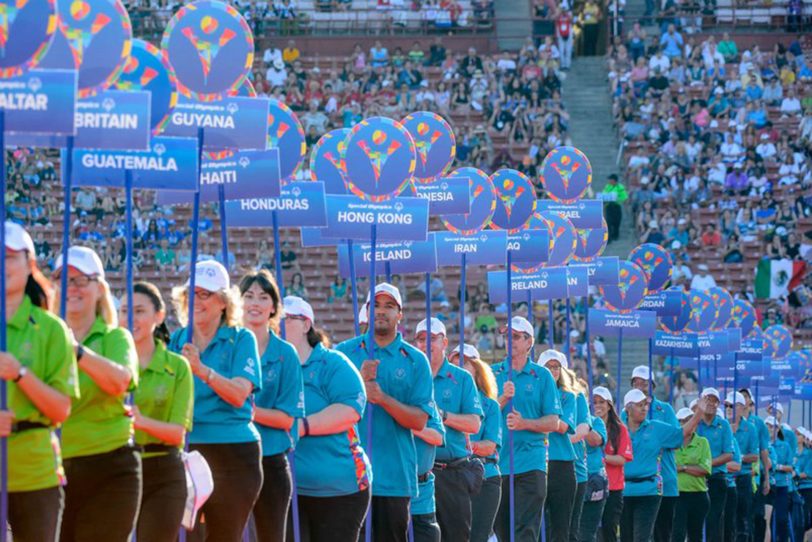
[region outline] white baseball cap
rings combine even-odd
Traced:
[[[677,411],[676,416],[679,421],[692,417],[694,414],[693,412],[690,408],[684,407]]]
[[[769,416],[765,418],[764,423],[767,425],[774,426],[778,425],[774,416]]]
[[[550,361],[554,360],[558,361],[563,368],[568,368],[568,361],[566,356],[561,352],[557,350],[553,349],[548,349],[541,353],[538,359],[538,364],[544,366]]]
[[[776,402],[774,405],[775,409],[779,412],[783,414],[784,413],[784,409],[781,403],[780,402]],[[770,406],[773,406],[771,403]]]
[[[430,322],[431,330],[431,335],[442,335],[447,336],[447,332],[446,327],[439,319],[432,317]],[[424,319],[418,323],[415,330],[415,335],[416,335],[422,332],[426,332],[427,328],[427,324],[426,319]]]
[[[360,309],[358,315],[359,324],[364,325],[368,324],[368,311],[367,304],[363,304]]]
[[[688,408],[692,409],[696,407],[698,403],[698,399],[694,399],[689,403],[689,407]]]
[[[301,298],[296,296],[286,296],[283,300],[284,311],[286,317],[291,316],[307,317],[313,324],[315,322],[314,313],[310,304]]]
[[[717,400],[721,400],[720,394],[719,394],[718,390],[712,387],[707,387],[702,390],[700,397],[705,397],[712,396],[716,398]]]
[[[593,396],[598,396],[602,398],[608,402],[613,402],[611,392],[607,388],[602,386],[597,386],[599,387],[594,388],[592,392]]]
[[[393,298],[401,309],[403,308],[402,298],[398,288],[389,283],[384,283],[376,284],[375,290],[375,294],[376,298],[379,294],[384,294],[389,296]],[[367,298],[367,303],[369,303],[369,295]]]
[[[735,403],[737,404],[746,405],[746,400],[743,394],[739,392],[729,392],[726,397],[725,403],[731,405]]]
[[[632,374],[631,379],[640,378],[647,381],[651,379],[650,371],[648,367],[644,365],[641,365],[634,368]]]
[[[25,229],[20,225],[10,221],[5,221],[5,242],[6,248],[15,251],[28,251],[31,257],[35,257],[36,253],[32,239]]]
[[[477,348],[470,344],[465,343],[463,347],[463,356],[467,358],[476,359],[481,359],[481,356]],[[459,344],[452,349],[451,353],[454,354],[454,353],[459,354]]]
[[[205,260],[197,263],[195,267],[195,287],[199,288],[212,292],[217,292],[229,289],[230,285],[230,281],[228,273],[225,267],[220,263],[214,260]],[[191,283],[187,281],[187,287]]]
[[[534,328],[527,319],[521,316],[513,316],[511,322],[511,328],[512,330],[528,334],[531,338],[535,336]]]
[[[625,394],[624,399],[624,407],[627,406],[631,403],[638,403],[646,400],[646,395],[641,391],[635,388],[630,390]]]
[[[96,276],[104,278],[105,274],[103,265],[100,258],[95,251],[87,247],[77,246],[69,247],[68,256],[68,266],[73,267],[82,273],[89,276]],[[57,259],[55,267],[55,271],[62,269],[62,256],[60,255]]]

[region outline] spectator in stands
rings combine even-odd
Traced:
[[[723,56],[725,63],[733,63],[737,61],[739,52],[736,43],[730,37],[729,32],[724,32],[722,38],[717,45],[717,52]]]
[[[726,244],[725,251],[722,258],[724,263],[741,263],[743,260],[743,255],[739,247],[739,242],[738,237],[734,234],[729,237]]]
[[[283,271],[296,270],[300,270],[298,258],[295,252],[291,247],[289,241],[284,241],[282,244],[282,249],[280,255]]]
[[[684,41],[681,34],[677,32],[674,24],[669,24],[666,32],[662,34],[659,43],[664,55],[672,59],[682,57],[682,49],[684,45]]]
[[[691,281],[691,289],[697,289],[703,291],[707,291],[709,288],[717,286],[716,282],[712,275],[709,274],[709,268],[707,264],[703,263],[697,266],[698,271],[696,275],[694,275]]]
[[[672,285],[679,285],[692,280],[693,274],[690,268],[686,263],[684,255],[679,252],[683,245],[680,245],[671,249],[678,252],[675,258],[675,263],[672,272]]]
[[[711,223],[706,226],[704,232],[701,237],[702,245],[705,247],[717,247],[721,245],[722,240],[721,235],[717,230],[715,224]]]
[[[564,72],[570,69],[573,50],[574,35],[573,28],[573,19],[571,11],[562,9],[559,12],[555,22],[555,33],[557,42],[557,46],[561,59],[561,68]]]
[[[624,186],[618,182],[618,176],[615,174],[610,174],[607,179],[607,183],[600,195],[604,201],[605,213],[608,229],[609,242],[617,240],[619,236],[619,229],[622,218],[622,205],[628,199],[628,195]]]
[[[597,54],[597,48],[598,36],[600,28],[601,13],[601,9],[594,0],[586,0],[583,6],[579,17],[579,21],[582,27],[583,37],[583,54],[586,56],[593,56]]]
[[[304,283],[302,272],[296,272],[291,276],[291,280],[286,289],[286,294],[292,296],[299,297],[305,300],[309,298],[307,289]]]
[[[383,68],[389,65],[389,53],[387,48],[382,45],[380,40],[376,40],[370,51],[369,55],[371,68]]]
[[[655,219],[649,222],[647,230],[642,237],[642,242],[647,243],[658,244],[662,245],[665,241],[665,237],[660,230],[658,223]]]
[[[162,239],[160,242],[160,248],[155,253],[155,261],[159,269],[163,273],[169,271],[175,271],[177,268],[177,257],[173,249],[169,247],[168,239]]]
[[[474,47],[470,47],[466,56],[465,56],[460,64],[460,75],[465,78],[470,78],[478,71],[483,71],[483,63],[481,57],[477,55],[477,51]]]
[[[334,303],[334,302],[347,299],[348,293],[348,287],[346,279],[337,274],[336,277],[330,287],[330,292],[327,299],[328,303]]]

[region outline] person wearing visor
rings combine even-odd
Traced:
[[[712,460],[710,445],[707,439],[698,435],[694,429],[690,434],[684,437],[682,446],[675,453],[678,475],[678,483],[680,494],[677,504],[674,523],[674,540],[682,542],[686,540],[686,534],[688,542],[703,542],[703,528],[710,504],[706,479],[711,473],[712,468],[711,464]],[[695,413],[689,408],[682,408],[677,413],[677,418],[681,424],[688,424]]]
[[[261,456],[260,436],[253,422],[252,393],[261,388],[261,368],[256,339],[251,331],[240,326],[242,303],[237,290],[232,288],[226,268],[215,260],[197,262],[195,269],[195,289],[190,293],[188,284],[173,291],[176,312],[183,327],[172,333],[169,349],[184,356],[188,360],[195,378],[193,428],[189,436],[190,449],[196,450],[205,458],[211,469],[214,482],[214,491],[202,508],[191,539],[230,542],[239,541],[259,493],[263,478]],[[187,314],[191,295],[194,299],[194,316],[192,342],[188,342]]]
[[[658,542],[671,542],[673,518],[675,509],[679,494],[676,467],[672,449],[666,448],[663,452],[661,463],[662,487],[662,497],[656,520],[653,541]],[[656,385],[648,367],[642,364],[634,368],[631,379],[632,387],[641,391],[651,400],[650,408],[652,419],[664,422],[675,427],[680,427],[671,404],[660,400],[653,396]],[[625,422],[625,409],[621,417]]]
[[[630,436],[627,427],[622,422],[616,411],[611,393],[607,388],[600,386],[594,389],[592,394],[594,415],[603,421],[607,429],[607,440],[604,450],[604,460],[607,473],[609,494],[604,505],[600,519],[601,540],[605,542],[616,542],[618,538],[618,529],[623,508],[623,491],[625,487],[625,476],[624,472],[626,463],[633,459],[633,453]],[[589,512],[591,507],[587,505],[585,512]]]
[[[472,518],[470,542],[487,542],[493,533],[494,521],[501,497],[501,474],[499,468],[499,456],[502,444],[502,428],[499,404],[496,400],[497,396],[497,387],[494,375],[489,365],[481,360],[480,352],[472,345],[463,344],[463,368],[471,374],[478,390],[484,415],[479,432],[471,437],[470,441],[473,454],[484,462],[484,480],[479,494],[471,496]],[[459,364],[459,345],[454,348],[449,356],[449,363]]]
[[[141,455],[133,440],[134,432],[132,412],[126,404],[127,393],[135,389],[139,379],[138,357],[131,333],[119,326],[113,299],[100,257],[90,248],[73,246],[68,250],[67,267],[59,257],[55,267],[55,282],[59,285],[62,274],[67,272],[66,321],[77,342],[75,347],[79,376],[79,398],[73,402],[71,414],[63,425],[62,439],[65,473],[69,483],[65,488],[66,500],[61,536],[62,541],[100,540],[128,541],[136,524],[142,488],[142,472]]]
[[[160,542],[173,542],[181,525],[187,497],[186,472],[180,453],[184,445],[186,432],[191,430],[193,406],[193,378],[188,362],[183,357],[166,350],[170,335],[165,323],[166,307],[158,288],[150,282],[136,282],[133,287],[133,303],[125,297],[119,309],[120,324],[126,323],[128,311],[132,310],[134,326],[131,330],[139,360],[139,385],[134,394],[133,416],[136,442],[142,449],[143,490],[136,531],[140,539]]]
[[[716,388],[708,387],[702,390],[700,397],[705,399],[706,406],[702,412],[702,420],[697,429],[697,433],[708,440],[711,449],[712,459],[712,471],[708,480],[708,494],[710,501],[710,506],[705,526],[705,534],[708,542],[724,542],[724,519],[727,495],[727,463],[733,460],[733,435],[728,422],[717,412],[722,398]]]
[[[777,422],[781,427],[786,441],[790,448],[793,458],[793,462],[798,449],[797,438],[794,429],[788,424],[783,422],[784,409],[782,404],[779,402],[768,402],[766,408],[768,415],[774,416]]]
[[[72,337],[65,323],[50,312],[53,291],[50,284],[37,267],[35,246],[29,234],[18,224],[5,222],[6,305],[7,352],[0,352],[0,378],[7,383],[7,410],[0,411],[0,437],[7,438],[8,488],[8,520],[14,540],[41,542],[57,541],[64,504],[64,476],[55,429],[69,417],[72,400],[78,398],[77,373]]]
[[[548,477],[546,539],[552,542],[569,542],[570,526],[576,494],[575,462],[576,456],[570,436],[582,437],[590,430],[587,424],[577,425],[577,417],[578,411],[574,383],[567,372],[568,360],[564,354],[554,349],[548,349],[541,353],[537,364],[548,369],[556,384],[562,412],[557,429],[548,435]]]
[[[348,340],[337,345],[336,349],[345,354],[359,370],[364,381],[368,400],[375,407],[365,411],[360,434],[362,443],[367,441],[368,416],[372,416],[371,459],[376,475],[371,504],[373,538],[377,541],[405,541],[407,537],[410,499],[417,496],[417,462],[413,432],[423,430],[430,415],[435,411],[431,370],[426,355],[402,339],[398,326],[403,316],[401,294],[395,286],[386,283],[376,285],[373,297],[367,303],[374,303],[374,322],[370,322],[372,332]]]
[[[789,540],[789,492],[794,471],[792,462],[793,454],[786,439],[781,423],[773,416],[769,416],[764,420],[771,436],[771,455],[772,467],[770,473],[772,478],[770,496],[772,500],[772,505],[774,517],[771,523],[771,540],[778,542],[785,542]]]
[[[624,395],[624,405],[635,458],[625,465],[626,484],[620,532],[622,542],[647,542],[654,539],[654,530],[657,513],[663,494],[663,479],[660,474],[660,458],[666,450],[673,450],[682,446],[685,438],[694,432],[707,406],[707,399],[703,397],[698,401],[699,410],[685,423],[680,427],[649,417],[650,400],[641,390],[634,388]]]
[[[295,347],[303,378],[305,416],[297,420],[296,426],[299,439],[295,449],[296,477],[299,516],[302,540],[313,542],[325,542],[341,540],[354,541],[358,539],[370,502],[370,488],[373,476],[369,461],[359,438],[359,422],[366,407],[367,394],[360,373],[345,355],[335,350],[327,348],[324,334],[315,328],[315,317],[312,307],[300,297],[288,296],[283,301],[285,337]],[[292,536],[288,528],[288,540]]]
[[[731,429],[741,455],[741,470],[733,475],[736,489],[736,503],[735,540],[748,540],[750,536],[750,526],[752,521],[750,517],[753,497],[753,466],[758,464],[759,458],[759,439],[756,426],[746,419],[747,401],[745,395],[740,392],[729,392],[725,401],[725,407],[731,411]]]
[[[471,496],[465,471],[468,467],[470,453],[467,442],[471,435],[479,432],[483,415],[480,399],[473,378],[465,369],[450,363],[446,357],[448,343],[446,327],[438,318],[431,318],[430,323],[423,319],[415,328],[415,347],[430,352],[430,364],[433,377],[435,403],[445,427],[445,438],[443,444],[437,447],[433,471],[435,478],[436,513],[442,539],[465,542],[469,540],[471,528]]]
[[[513,463],[515,524],[510,526],[510,499],[502,498],[495,522],[495,531],[499,542],[510,541],[512,528],[517,542],[532,542],[539,540],[542,516],[548,487],[547,476],[547,434],[557,432],[567,423],[560,420],[563,414],[556,384],[549,370],[530,360],[530,355],[534,342],[535,330],[528,320],[520,316],[514,316],[506,332],[511,333],[512,347],[512,357],[493,366],[493,372],[497,382],[502,419],[503,438],[508,442],[509,431],[513,431]],[[500,468],[502,475],[502,495],[507,497],[509,493],[510,473],[510,450],[504,450],[500,457]]]
[[[304,408],[302,374],[297,352],[293,346],[279,337],[282,314],[282,300],[274,276],[265,269],[245,275],[239,285],[243,306],[243,325],[253,333],[257,340],[263,382],[261,391],[254,395],[254,421],[261,437],[263,482],[253,513],[258,542],[284,542],[292,493],[292,480],[287,454],[294,447],[294,439],[291,432],[295,419],[304,416]]]

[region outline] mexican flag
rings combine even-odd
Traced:
[[[802,281],[806,264],[802,261],[795,261],[787,259],[777,260],[762,259],[758,264],[755,282],[755,296],[759,299],[775,299],[789,295],[790,291]]]

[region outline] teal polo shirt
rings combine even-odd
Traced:
[[[789,472],[779,472],[777,469],[778,465],[792,465],[792,453],[787,442],[777,438],[773,442],[770,448],[770,455],[773,467],[771,470],[772,485],[779,487],[789,487],[791,481]]]
[[[782,430],[784,434],[785,440],[789,446],[793,459],[797,453],[797,437],[792,427],[787,424],[782,424]]]
[[[549,460],[562,461],[574,461],[576,456],[573,446],[570,440],[570,435],[574,434],[576,425],[577,408],[575,396],[573,393],[561,390],[557,388],[562,410],[561,420],[567,424],[568,428],[566,433],[560,433],[554,432],[549,434],[548,441],[548,456]]]
[[[219,396],[201,379],[195,376],[194,381],[194,418],[192,431],[189,435],[189,443],[195,444],[245,443],[259,441],[259,434],[252,420],[252,405],[251,396],[238,409],[230,405]],[[261,389],[261,371],[256,340],[252,332],[242,327],[220,327],[212,340],[200,356],[202,363],[211,368],[222,377],[230,379],[240,377],[250,382],[255,390]],[[186,342],[187,333],[186,328],[180,328],[172,334],[169,347],[171,351],[179,353]]]
[[[512,402],[512,408],[527,419],[537,419],[549,415],[563,416],[562,407],[555,381],[548,369],[528,360],[520,372],[513,371],[513,380],[515,388],[515,395]],[[513,431],[514,475],[536,470],[547,472],[547,434],[534,432],[526,431]],[[500,396],[509,377],[510,360],[506,360],[493,366]],[[509,450],[500,455],[500,468],[503,476],[510,472]],[[507,404],[502,410],[502,430],[508,444],[507,416],[510,411]]]
[[[759,449],[759,452],[770,449],[770,437],[768,428],[762,419],[754,413],[751,413],[747,420],[754,425],[756,429]]]
[[[664,490],[663,481],[660,470],[660,457],[664,450],[679,448],[683,441],[682,429],[658,420],[653,420],[646,418],[634,433],[630,430],[634,458],[625,464],[625,483],[624,496],[652,496],[663,495]]]
[[[709,442],[711,450],[712,460],[725,453],[733,453],[733,436],[728,422],[723,418],[717,415],[709,424],[703,418],[700,422],[697,428],[697,434],[706,438]],[[726,463],[713,467],[711,475],[727,473]]]
[[[573,444],[572,445],[575,456],[575,474],[577,483],[582,483],[588,481],[587,454],[587,444],[585,439]],[[575,396],[576,410],[576,428],[582,424],[587,424],[592,428],[591,418],[586,398],[581,392]]]
[[[812,489],[812,449],[808,448],[804,448],[803,452],[796,457],[796,470],[798,475],[805,474],[807,477],[803,479],[799,479],[799,489]]]
[[[370,359],[366,349],[370,343],[374,345],[373,359],[381,360],[377,370],[377,381],[383,392],[406,405],[416,407],[431,416],[434,410],[433,385],[431,370],[425,354],[402,339],[399,332],[395,339],[385,347],[377,346],[368,334],[350,339],[339,344],[336,348],[347,356],[359,370],[365,360]],[[411,431],[397,423],[383,408],[369,406],[360,425],[361,430],[360,437],[375,469],[376,477],[372,490],[374,496],[395,497],[415,497],[417,493],[417,464],[414,439]],[[371,410],[372,436],[370,443],[367,434],[367,426]]]
[[[432,471],[436,457],[437,447],[429,444],[420,438],[415,436],[415,446],[417,457],[417,468],[419,476],[428,473],[428,477],[426,481],[418,484],[418,496],[412,499],[410,505],[411,515],[433,514],[436,510],[435,499],[435,477]],[[433,413],[427,421],[427,427],[438,431],[443,437],[444,443],[447,436],[447,429],[442,423],[439,411],[435,408]]]
[[[739,445],[735,437],[732,441],[733,445],[733,461],[737,463],[741,464],[742,456]],[[736,487],[736,483],[735,479],[736,477],[734,473],[726,473],[727,486],[735,488]]]
[[[743,418],[739,422],[737,430],[733,435],[742,456],[752,454],[759,455],[759,448],[758,437],[756,427],[750,422]],[[752,471],[752,463],[742,463],[742,468],[738,475],[751,475]]]
[[[472,441],[490,441],[496,443],[496,450],[494,454],[486,457],[485,468],[485,479],[500,475],[500,471],[498,463],[502,444],[502,424],[499,406],[497,401],[480,392],[480,400],[484,413],[484,418],[481,425],[480,430],[477,435],[471,438]]]
[[[353,494],[368,488],[372,481],[372,473],[369,461],[359,439],[359,425],[355,424],[344,432],[320,436],[307,436],[299,439],[295,451],[297,491],[302,495],[318,497],[332,497]],[[314,349],[301,369],[304,386],[305,411],[311,415],[322,411],[330,405],[339,404],[350,407],[362,417],[366,406],[366,390],[360,374],[353,364],[341,353],[318,344]]]
[[[597,446],[587,445],[587,469],[589,475],[595,474],[605,469],[604,460],[604,448],[608,438],[605,423],[601,418],[595,416],[591,416],[592,430],[600,435],[602,439],[601,445]]]
[[[661,463],[661,473],[663,485],[663,496],[668,497],[675,497],[679,496],[679,490],[677,480],[677,473],[676,464],[674,456],[674,449],[664,449],[662,454]],[[651,419],[663,422],[678,428],[681,427],[678,421],[671,405],[657,399],[654,399],[651,406]],[[620,417],[625,424],[627,420],[625,408]],[[680,443],[676,448],[682,447]]]
[[[446,412],[465,415],[474,414],[482,418],[484,414],[481,406],[479,394],[472,376],[465,370],[452,364],[446,359],[433,379],[435,403],[440,412]],[[466,442],[466,434],[447,426],[444,446],[437,449],[437,461],[449,461],[471,455]]]
[[[300,418],[305,416],[302,371],[297,352],[291,344],[283,340],[271,330],[269,342],[261,358],[262,389],[255,396],[255,403],[257,407],[282,411],[293,418]],[[263,457],[287,452],[294,447],[295,441],[290,432],[266,426],[256,423],[262,442]]]

